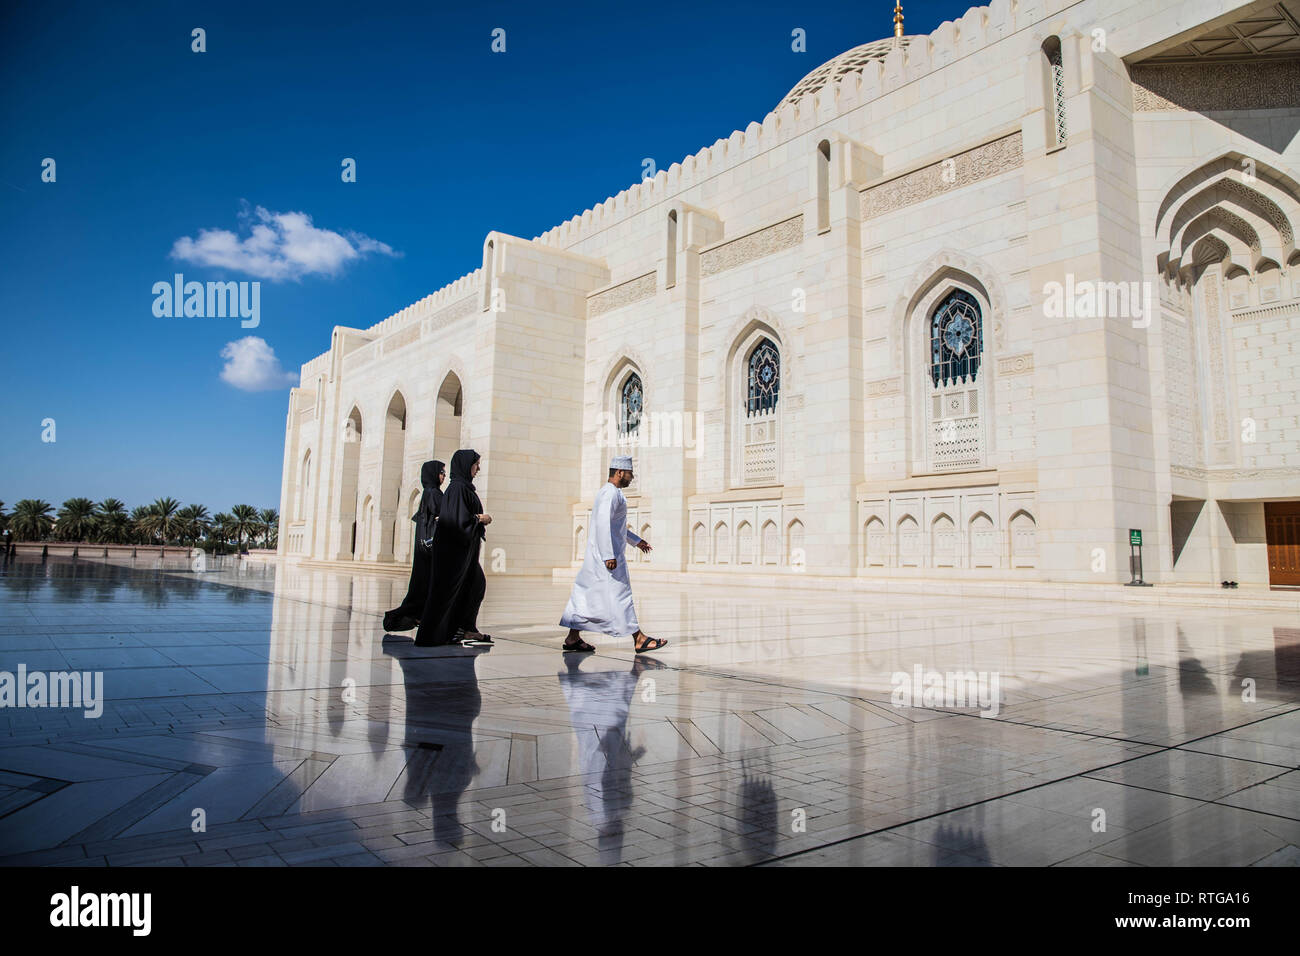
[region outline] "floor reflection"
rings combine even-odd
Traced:
[[[662,669],[662,662],[643,656],[635,657],[629,669],[620,671],[582,671],[582,665],[589,655],[575,654],[564,655],[564,669],[559,672],[559,682],[568,705],[579,754],[578,767],[584,781],[584,799],[591,825],[598,833],[600,862],[607,865],[620,862],[624,840],[624,816],[633,805],[632,768],[645,752],[645,747],[632,748],[626,729],[633,696],[644,671]]]
[[[84,560],[0,561],[0,670],[102,670],[106,700],[98,721],[69,710],[0,707],[0,864],[278,864],[593,865],[605,864],[1128,865],[1288,865],[1300,838],[1300,632],[1294,607],[1138,608],[1095,601],[900,599],[897,595],[638,585],[639,613],[674,643],[656,661],[611,641],[593,655],[560,655],[563,631],[550,624],[570,584],[491,577],[481,620],[498,639],[495,647],[415,649],[407,636],[384,640],[379,618],[401,598],[406,578],[247,563],[193,573],[182,555],[116,565]],[[1000,677],[999,713],[987,719],[968,706],[900,706],[891,697],[892,675],[916,670]],[[195,807],[207,812],[204,834],[188,826]],[[506,829],[492,828],[494,807],[507,811]]]
[[[383,654],[396,660],[401,668],[406,714],[404,738],[401,744],[409,753],[402,779],[402,800],[411,807],[431,810],[435,840],[458,848],[466,831],[458,816],[462,797],[480,770],[475,758],[474,724],[483,706],[476,670],[478,658],[490,652],[492,647],[439,648],[439,656],[431,656],[428,650],[414,647],[410,640],[384,640]]]

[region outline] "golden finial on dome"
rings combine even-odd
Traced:
[[[894,16],[895,38],[901,38],[904,36],[903,29],[903,24],[904,20],[901,0],[896,0],[896,4],[894,10]]]

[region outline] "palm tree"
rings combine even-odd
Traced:
[[[257,528],[258,510],[247,504],[238,504],[232,507],[233,530],[241,551],[242,549],[245,535],[250,534]]]
[[[229,514],[222,512],[213,516],[208,536],[213,537],[220,543],[224,554],[224,547],[232,535],[232,528],[234,520]]]
[[[130,518],[127,513],[123,502],[115,498],[106,498],[98,504],[96,518],[97,540],[103,543],[123,544],[130,530]]]
[[[76,497],[65,501],[57,516],[57,526],[58,536],[64,541],[84,541],[89,539],[94,532],[96,523],[95,504],[90,498]]]
[[[178,535],[183,542],[187,539],[196,545],[198,540],[206,534],[211,519],[205,506],[199,505],[190,505],[178,511],[176,515]]]
[[[269,548],[274,548],[273,539],[278,538],[278,533],[279,515],[277,509],[263,509],[260,513],[260,519],[264,529],[264,547]]]
[[[177,514],[180,508],[180,501],[169,497],[163,497],[155,500],[151,506],[154,510],[156,530],[161,533],[162,542],[165,547],[175,528]]]
[[[154,537],[153,527],[154,523],[154,505],[139,506],[132,510],[130,517],[131,535],[135,542],[143,544],[153,543]]]
[[[54,525],[54,517],[50,513],[54,507],[48,502],[38,499],[24,499],[17,502],[11,521],[12,529],[19,540],[40,540],[49,534]]]
[[[4,511],[4,502],[0,500],[0,533],[3,533],[8,527],[9,516]]]

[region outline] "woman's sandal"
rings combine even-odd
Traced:
[[[567,639],[562,649],[563,653],[585,652],[593,652],[597,649],[592,645],[579,638],[576,643],[570,644]]]
[[[646,636],[644,643],[638,645],[634,644],[635,653],[640,654],[657,650],[665,646],[669,642],[665,639],[657,639]]]

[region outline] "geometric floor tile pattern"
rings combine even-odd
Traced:
[[[735,589],[636,582],[638,613],[650,633],[671,640],[654,658],[633,655],[630,641],[599,641],[596,655],[561,655],[559,619],[568,585],[491,577],[480,621],[497,640],[492,648],[415,649],[408,635],[383,635],[379,617],[400,600],[405,580],[270,566],[207,573],[54,559],[11,562],[0,568],[0,672],[102,672],[105,699],[98,719],[71,708],[0,708],[0,865],[961,865],[1298,865],[1300,856],[1300,625],[1293,613],[1107,604]],[[993,717],[969,707],[895,707],[895,674],[996,673],[1001,697]]]

